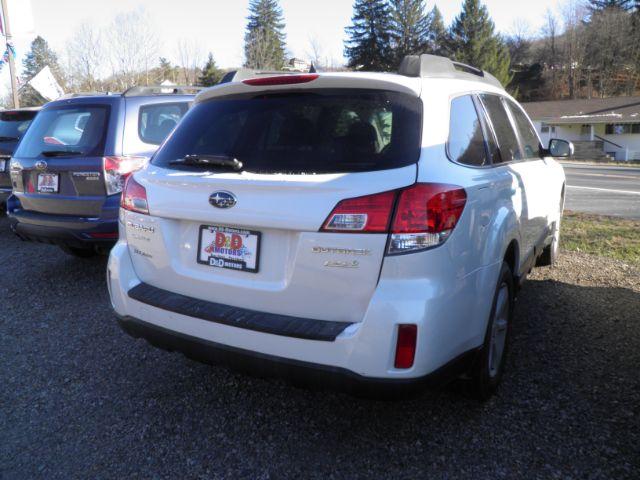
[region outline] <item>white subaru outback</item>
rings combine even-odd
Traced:
[[[557,139],[544,149],[527,115],[490,74],[439,56],[407,56],[398,74],[342,73],[268,75],[239,70],[232,80],[198,94],[194,106],[145,168],[127,179],[120,212],[120,239],[109,257],[108,282],[112,304],[125,331],[165,349],[181,351],[191,358],[239,368],[260,375],[276,375],[356,392],[382,389],[397,391],[465,374],[480,399],[491,395],[502,378],[516,293],[534,264],[550,265],[557,255],[565,180],[562,167],[550,156],[569,156],[572,145]]]

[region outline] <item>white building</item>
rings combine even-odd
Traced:
[[[572,141],[576,147],[576,158],[596,160],[603,160],[609,157],[620,161],[633,160],[640,160],[640,97],[613,97],[615,98],[550,101],[524,103],[523,106],[531,118],[545,146],[550,138],[559,138]]]

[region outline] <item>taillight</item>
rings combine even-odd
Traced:
[[[419,183],[403,189],[348,199],[339,202],[325,221],[320,231],[326,232],[361,233],[391,233],[388,254],[396,254],[420,250],[440,245],[448,238],[462,215],[466,202],[466,192],[462,187],[443,184]]]
[[[441,184],[419,183],[405,189],[400,192],[391,228],[391,234],[388,251],[389,254],[403,253],[438,246],[446,240],[453,230],[461,216],[466,202],[466,193],[464,189],[457,186]]]
[[[299,74],[295,75],[285,75],[266,77],[260,77],[251,79],[243,80],[243,84],[254,86],[264,86],[285,85],[307,83],[315,80],[320,76],[317,74]]]
[[[326,220],[321,231],[332,232],[377,233],[383,233],[388,232],[390,218],[397,191],[390,191],[377,194],[359,197],[343,200],[337,204]]]
[[[394,367],[398,369],[407,369],[412,367],[414,362],[417,337],[417,325],[413,324],[400,324],[398,327],[398,331]]]
[[[149,214],[148,204],[147,200],[146,189],[136,181],[132,176],[128,176],[126,180],[123,194],[121,198],[121,208],[134,212],[144,214]]]
[[[103,158],[103,167],[106,191],[108,195],[112,195],[122,192],[126,178],[135,171],[143,167],[149,158],[142,156],[109,156]]]

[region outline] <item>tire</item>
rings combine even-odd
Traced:
[[[512,273],[507,263],[503,262],[494,295],[492,307],[483,345],[471,372],[471,394],[481,401],[486,401],[494,394],[500,383],[503,375],[509,345],[514,305],[514,285]]]
[[[60,245],[60,249],[67,254],[79,258],[90,258],[96,256],[97,254],[95,250],[91,248],[85,248],[73,247],[65,245]]]

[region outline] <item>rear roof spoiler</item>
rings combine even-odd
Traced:
[[[500,88],[504,88],[498,79],[487,72],[472,66],[457,62],[445,57],[427,54],[420,55],[409,55],[404,57],[399,67],[398,74],[409,77],[430,78],[447,78],[469,80],[481,81]]]
[[[249,79],[263,77],[290,75],[297,75],[307,73],[317,73],[315,66],[312,63],[308,72],[293,71],[289,70],[281,71],[273,71],[256,69],[242,68],[230,71],[225,74],[219,83],[220,84],[243,81]]]

